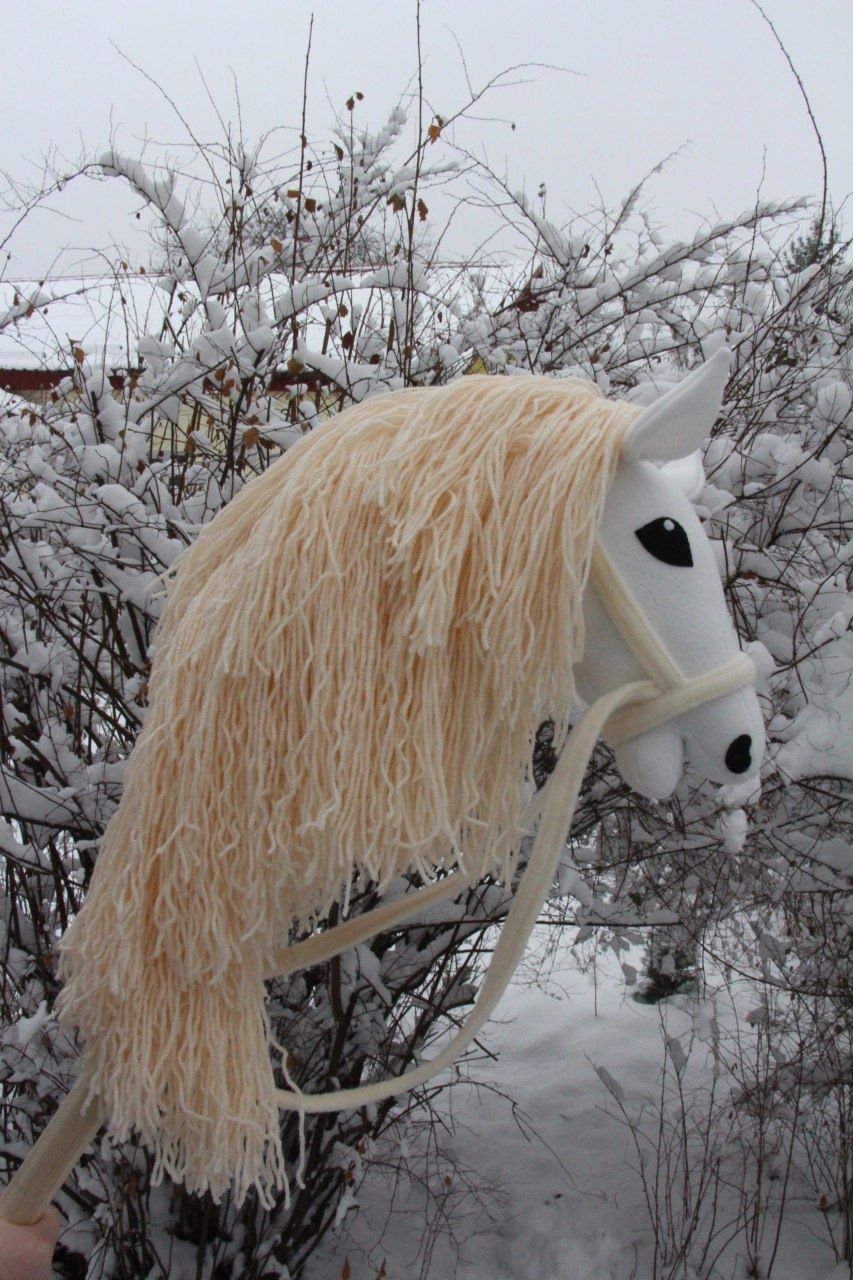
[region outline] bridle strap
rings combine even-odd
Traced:
[[[595,544],[591,560],[589,581],[597,592],[609,616],[631,652],[637,659],[648,676],[660,690],[679,688],[687,683],[686,677],[658,634],[652,627],[638,601],[599,539]]]
[[[548,896],[567,839],[586,766],[600,735],[616,746],[691,709],[754,681],[756,672],[747,654],[739,653],[729,661],[698,676],[686,677],[655,631],[600,542],[595,544],[589,577],[624,641],[651,678],[620,686],[595,700],[576,723],[544,788],[531,799],[522,817],[521,828],[532,828],[541,808],[541,818],[533,845],[473,1010],[443,1051],[428,1062],[393,1079],[317,1094],[305,1094],[296,1087],[274,1091],[279,1107],[304,1114],[333,1112],[374,1104],[421,1085],[454,1061],[472,1042],[499,1002],[520,960],[537,917]],[[275,954],[269,978],[323,962],[471,886],[466,874],[456,871],[442,879]]]
[[[310,1095],[295,1088],[275,1090],[275,1098],[280,1108],[295,1110],[302,1114],[327,1113],[375,1104],[427,1082],[432,1077],[455,1060],[470,1045],[493,1012],[515,972],[540,911],[549,894],[562,855],[587,763],[608,717],[621,706],[646,693],[646,681],[620,687],[596,700],[584,713],[575,726],[543,791],[542,815],[534,843],[472,1011],[446,1047],[431,1060],[399,1076],[351,1088]]]
[[[634,706],[627,707],[616,713],[604,727],[602,735],[612,747],[657,727],[682,714],[734,690],[754,683],[756,676],[754,664],[747,654],[740,652],[723,664],[692,677],[685,675],[650,622],[641,605],[601,543],[597,540],[593,552],[590,571],[590,581],[624,642],[648,675],[654,687],[646,699]]]
[[[684,686],[663,692],[657,690],[647,701],[626,707],[614,714],[603,728],[602,737],[612,746],[617,746],[628,740],[657,727],[695,708],[736,689],[754,683],[756,673],[753,662],[746,653],[740,652],[727,662],[688,680]]]
[[[264,978],[273,979],[321,963],[388,930],[439,903],[458,896],[473,883],[465,872],[457,870],[429,884],[407,892],[400,898],[384,902],[380,906],[300,942],[281,947],[274,953],[271,966]],[[519,822],[519,830],[528,834],[538,821],[543,805],[543,788],[534,794],[522,812]]]

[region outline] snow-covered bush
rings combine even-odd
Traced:
[[[69,374],[40,405],[0,399],[0,518],[0,676],[3,704],[0,838],[5,862],[2,1071],[7,1165],[12,1168],[72,1077],[74,1049],[46,1016],[56,994],[52,946],[85,895],[100,836],[120,793],[123,767],[144,716],[150,648],[160,605],[157,579],[244,483],[329,412],[398,385],[432,385],[474,369],[592,376],[607,393],[646,401],[725,340],[737,350],[725,416],[709,448],[701,503],[740,628],[761,663],[772,745],[761,792],[701,788],[688,774],[672,804],[650,804],[628,793],[602,748],[588,776],[553,911],[572,901],[571,920],[623,953],[650,927],[689,929],[695,947],[783,993],[778,1104],[785,1105],[785,1069],[797,1070],[816,1125],[827,1108],[849,1106],[849,978],[842,896],[850,866],[842,819],[843,781],[851,771],[839,714],[849,696],[851,645],[843,575],[849,556],[849,494],[842,477],[851,385],[851,270],[840,245],[802,271],[785,264],[784,242],[807,225],[800,204],[768,204],[669,244],[642,213],[639,188],[620,208],[558,228],[524,195],[511,197],[482,169],[477,189],[491,194],[486,216],[523,246],[487,268],[444,263],[429,207],[431,182],[465,199],[467,175],[435,119],[406,152],[407,118],[398,108],[376,133],[354,127],[355,99],[328,146],[301,144],[290,172],[233,143],[206,151],[204,183],[111,151],[100,159],[102,176],[128,183],[154,224],[155,248],[145,270],[154,301],[142,315],[134,306],[132,266],[116,255],[109,324],[125,329],[126,362],[111,366],[82,340],[65,351]],[[353,1184],[376,1141],[415,1103],[409,1098],[362,1113],[313,1118],[307,1126],[304,1187],[271,1210],[189,1197],[178,1188],[151,1188],[146,1152],[99,1142],[81,1163],[62,1200],[77,1226],[64,1237],[59,1273],[78,1276],[82,1253],[91,1276],[297,1276],[321,1235],[352,1202]],[[489,885],[327,965],[270,985],[271,1011],[293,1075],[309,1090],[356,1083],[366,1069],[399,1074],[472,998],[490,927],[506,912],[506,894]],[[0,297],[0,324],[25,338],[54,295],[41,287]],[[549,767],[547,725],[537,746],[540,777]],[[296,1163],[300,1135],[286,1118],[286,1149]],[[833,1177],[849,1207],[850,1183],[835,1161]],[[352,912],[369,908],[370,889],[353,894]]]

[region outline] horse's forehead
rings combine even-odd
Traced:
[[[694,527],[698,520],[690,502],[679,485],[649,462],[624,463],[617,467],[604,508],[605,519],[609,524],[615,519],[635,527],[645,521],[662,516],[671,516]]]

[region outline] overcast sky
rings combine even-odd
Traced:
[[[508,172],[513,189],[548,182],[549,215],[561,222],[561,210],[585,208],[596,200],[596,182],[607,201],[615,201],[664,156],[685,144],[685,149],[649,187],[647,202],[673,234],[684,236],[700,218],[738,213],[753,202],[759,183],[767,199],[820,193],[820,154],[795,80],[755,7],[741,0],[422,0],[422,34],[427,98],[444,115],[463,103],[467,90],[457,40],[476,87],[512,63],[554,63],[577,74],[539,68],[520,73],[525,82],[494,93],[482,113],[516,123],[469,124],[461,139],[485,148],[492,166]],[[157,90],[123,60],[116,45],[165,88],[201,136],[220,131],[194,62],[198,63],[223,116],[234,116],[234,82],[239,90],[245,135],[297,124],[310,6],[283,0],[149,0],[129,6],[113,0],[38,0],[32,4],[6,2],[3,18],[3,72],[0,81],[0,169],[24,179],[52,144],[70,158],[101,152],[113,132],[123,150],[138,155],[144,136],[174,143],[183,136],[172,111]],[[410,81],[415,65],[415,0],[315,0],[308,131],[318,140],[327,136],[334,114],[355,89],[364,92],[361,120],[378,125]],[[853,73],[853,7],[848,0],[763,0],[807,88],[828,152],[830,189],[837,208],[853,188],[853,150],[849,135]],[[75,246],[63,269],[86,259],[85,249],[133,235],[132,204],[115,183],[101,183],[65,195],[17,237],[11,276],[41,275],[64,243]]]

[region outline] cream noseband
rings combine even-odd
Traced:
[[[658,726],[687,711],[755,681],[752,659],[742,652],[724,664],[690,678],[684,674],[649,621],[599,540],[593,552],[589,578],[619,633],[649,678],[626,684],[599,697],[583,713],[564,744],[557,765],[542,790],[530,801],[522,817],[522,826],[528,833],[539,817],[539,829],[473,1010],[444,1050],[419,1067],[394,1078],[321,1094],[305,1094],[295,1087],[275,1092],[279,1106],[302,1114],[339,1111],[380,1102],[422,1084],[451,1063],[469,1046],[494,1010],[520,960],[533,927],[550,890],[564,848],[586,767],[599,735],[615,746]],[[444,878],[309,939],[277,951],[268,977],[280,976],[326,960],[414,916],[427,907],[460,894],[468,883],[463,872],[457,870]]]

